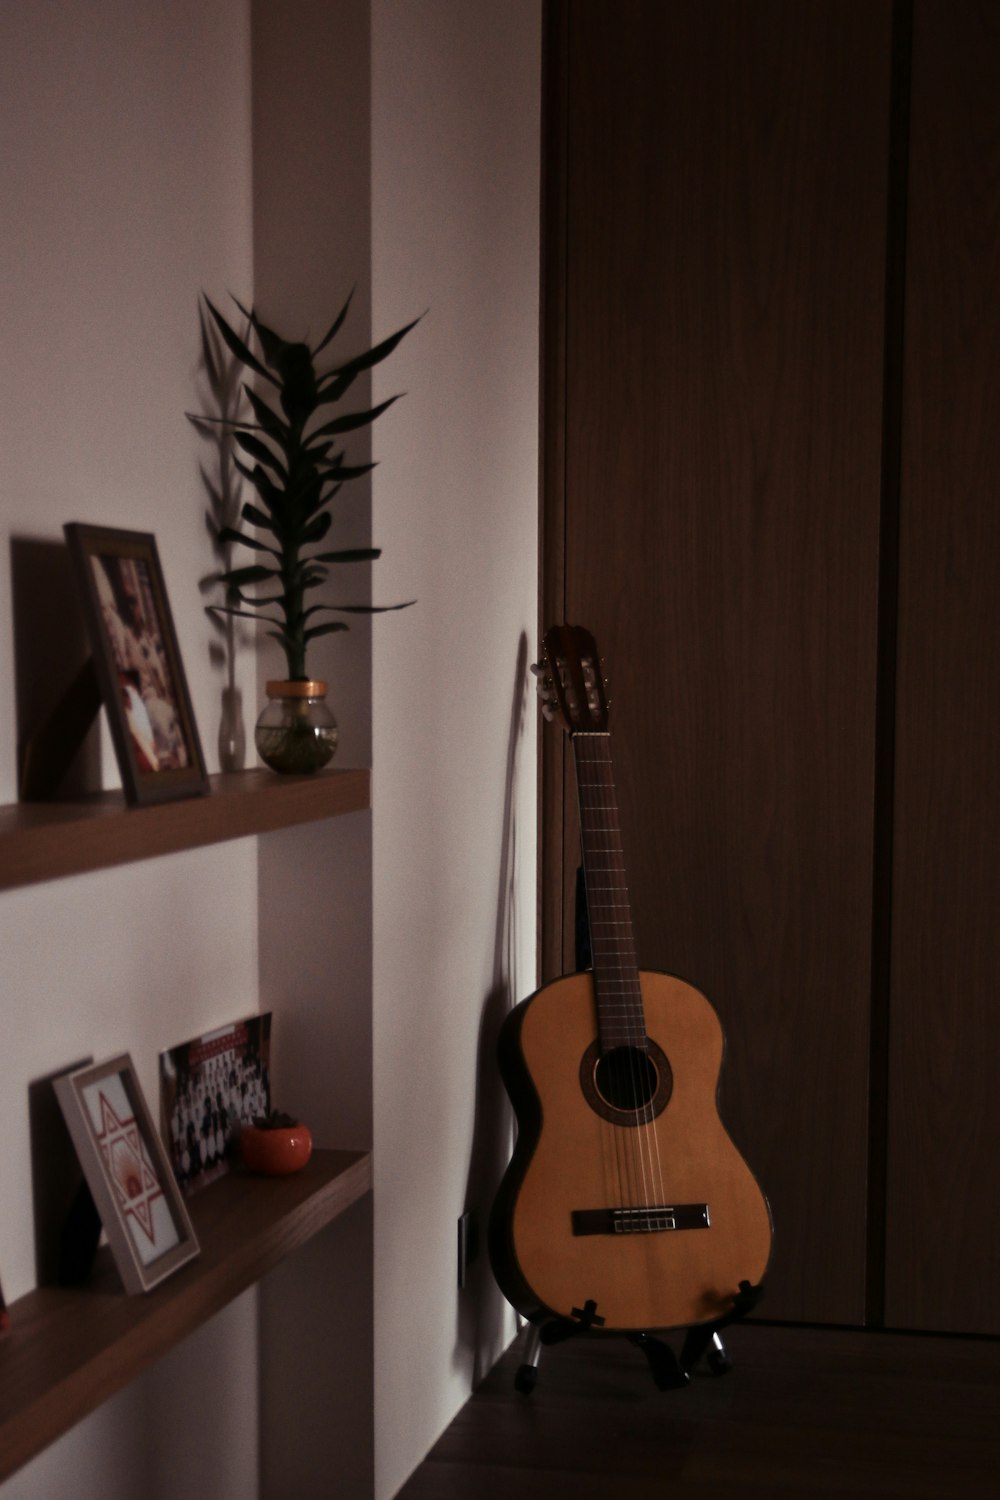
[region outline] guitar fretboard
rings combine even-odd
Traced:
[[[600,1046],[603,1053],[620,1046],[646,1047],[646,1032],[627,883],[621,841],[618,809],[611,762],[610,737],[607,732],[573,734],[580,819],[582,857],[585,876]]]

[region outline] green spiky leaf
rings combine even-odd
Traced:
[[[397,611],[410,607],[418,601],[412,600],[389,606],[320,604],[314,607],[317,611],[333,611],[352,614],[371,614]]]
[[[270,448],[262,441],[246,431],[237,431],[235,435],[235,441],[241,450],[264,465],[268,466],[279,478],[287,480],[288,476],[287,470]]]
[[[231,527],[222,527],[218,533],[218,539],[222,544],[233,543],[239,543],[253,550],[265,551],[277,556],[275,550],[257,538]]]
[[[359,548],[357,549],[345,549],[315,554],[315,561],[339,563],[349,563],[376,560],[381,554],[381,548]]]
[[[244,603],[257,609],[276,604],[286,608],[287,604],[287,594],[283,592],[279,594],[267,596],[253,595],[247,595],[240,589],[234,591],[237,597]]]
[[[235,359],[275,388],[274,406],[249,384],[241,386],[255,421],[243,420],[235,409],[215,420],[233,434],[229,463],[255,490],[255,502],[241,505],[241,522],[271,535],[273,547],[235,525],[218,529],[218,541],[268,555],[273,564],[233,568],[220,579],[230,591],[228,604],[217,610],[262,622],[286,650],[290,678],[305,676],[305,648],[309,639],[349,628],[343,618],[308,624],[319,615],[375,614],[406,608],[411,602],[393,606],[306,604],[309,594],[327,581],[329,567],[378,559],[381,549],[367,547],[305,552],[322,543],[332,530],[332,504],[345,483],[371,473],[375,462],[349,463],[337,438],[370,425],[399,398],[395,396],[365,410],[333,414],[325,421],[314,421],[320,407],[334,405],[360,374],[386,359],[415,325],[415,320],[369,349],[321,374],[315,360],[341,329],[352,301],[350,296],[314,351],[305,342],[289,343],[234,297],[263,356],[263,364],[249,345],[250,334],[241,337],[206,297],[205,328],[214,335],[215,329]],[[270,583],[271,594],[243,593]]]
[[[302,545],[309,545],[321,541],[326,535],[332,523],[332,514],[328,511],[323,511],[302,530],[301,541]]]
[[[285,441],[289,435],[289,426],[263,399],[251,386],[244,384],[243,390],[253,410],[261,429],[284,447]]]
[[[254,329],[260,342],[267,363],[280,372],[281,361],[285,350],[289,347],[285,340],[278,335],[259,319],[254,309],[247,309],[234,297],[234,301]]]
[[[235,467],[254,487],[265,504],[272,513],[279,513],[283,510],[282,499],[286,492],[274,484],[261,465],[255,465],[252,471],[238,459],[234,457],[233,462]]]
[[[273,568],[262,565],[252,565],[231,570],[221,575],[224,582],[236,588],[243,588],[248,584],[272,579],[280,576],[280,572]]]
[[[310,434],[310,443],[319,437],[339,435],[356,430],[373,422],[399,399],[399,395],[395,395],[368,411],[358,412],[335,418]]]
[[[345,320],[353,298],[355,289],[352,288],[344,304],[327,333],[313,352],[314,359],[329,344],[339,331]]]
[[[298,585],[304,590],[326,580],[329,571],[324,567],[310,568],[308,564],[303,565],[300,562],[299,566],[302,570],[297,579]]]
[[[329,371],[322,377],[321,386],[325,392],[327,380],[346,390],[347,386],[343,382],[353,382],[357,375],[373,367],[389,356],[403,339],[419,322],[419,318],[412,321],[371,349],[356,356],[344,364]]]
[[[267,515],[258,509],[250,502],[245,502],[241,511],[241,517],[251,525],[274,532],[274,525]]]
[[[337,480],[338,484],[353,479],[361,477],[370,472],[376,467],[376,460],[365,464],[352,466],[342,465],[337,465],[329,471],[328,478]]]
[[[303,641],[307,642],[313,639],[336,632],[348,630],[349,626],[344,621],[331,621],[306,629],[303,633]]]
[[[277,623],[248,610],[244,610],[233,607],[213,604],[205,607],[209,612],[215,614],[224,614],[252,620],[259,623],[277,624]]]
[[[333,465],[340,461],[342,455],[338,452],[330,452],[335,448],[331,440],[314,445],[310,444],[302,450],[304,455],[318,468]]]
[[[226,344],[239,361],[273,384],[278,384],[274,376],[257,358],[206,296],[205,301],[214,320]]]

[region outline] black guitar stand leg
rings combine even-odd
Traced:
[[[573,1319],[555,1318],[531,1326],[526,1345],[524,1361],[518,1369],[514,1381],[515,1389],[524,1394],[530,1394],[535,1387],[542,1346],[562,1342],[603,1324],[604,1319],[597,1314],[596,1303],[592,1300],[586,1300],[582,1308],[573,1308]]]
[[[707,1357],[707,1363],[712,1376],[718,1377],[729,1373],[732,1369],[732,1362],[729,1356],[724,1342],[718,1332],[713,1332],[711,1342]]]
[[[762,1295],[763,1287],[744,1281],[739,1284],[739,1289],[730,1312],[724,1317],[709,1323],[689,1328],[684,1341],[680,1358],[680,1363],[683,1371],[690,1373],[704,1355],[711,1374],[716,1377],[729,1373],[733,1366],[721,1334],[721,1329],[746,1316],[756,1305]]]
[[[525,1358],[515,1374],[514,1383],[515,1389],[521,1394],[530,1395],[535,1387],[542,1347],[542,1330],[536,1325],[530,1325],[525,1347]]]
[[[712,1325],[690,1328],[685,1337],[680,1359],[681,1366],[689,1374],[704,1356],[710,1373],[716,1377],[729,1373],[732,1368],[732,1362],[720,1333]]]
[[[626,1334],[629,1341],[645,1355],[657,1388],[661,1390],[677,1389],[687,1385],[689,1378],[688,1372],[678,1360],[672,1348],[663,1341],[643,1332]]]
[[[746,1316],[756,1305],[764,1291],[761,1286],[742,1280],[729,1312],[719,1319],[687,1329],[679,1358],[667,1342],[642,1331],[622,1335],[644,1354],[657,1388],[664,1391],[682,1388],[688,1384],[691,1373],[704,1356],[712,1377],[719,1377],[729,1373],[733,1366],[721,1333],[722,1329]],[[597,1304],[590,1299],[580,1308],[573,1308],[574,1319],[555,1318],[530,1326],[525,1347],[525,1357],[514,1377],[515,1390],[527,1396],[535,1389],[542,1346],[558,1343],[601,1326],[605,1320],[597,1312]]]
[[[580,1323],[567,1320],[553,1320],[544,1324],[531,1326],[525,1345],[524,1358],[514,1377],[514,1389],[524,1395],[530,1395],[536,1387],[540,1359],[543,1346],[558,1343],[587,1331],[591,1323]],[[678,1389],[688,1384],[689,1376],[669,1345],[644,1331],[624,1335],[645,1356],[655,1383],[660,1390]]]

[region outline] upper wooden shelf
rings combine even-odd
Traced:
[[[367,769],[326,771],[303,777],[282,777],[261,769],[211,776],[209,795],[143,807],[127,808],[122,793],[107,793],[75,802],[21,803],[0,807],[0,889],[21,886],[311,822],[371,807],[371,772]]]
[[[200,1245],[200,1255],[146,1295],[127,1296],[105,1250],[101,1252],[99,1274],[83,1288],[39,1288],[11,1304],[11,1331],[0,1340],[0,1483],[77,1423],[371,1189],[371,1157],[362,1151],[316,1150],[302,1173],[270,1179],[234,1172],[190,1199],[188,1205]]]

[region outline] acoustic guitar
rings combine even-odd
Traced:
[[[728,1316],[741,1283],[760,1283],[769,1260],[773,1230],[767,1200],[721,1123],[716,1099],[724,1042],[719,1018],[703,994],[677,977],[638,969],[619,828],[604,680],[593,637],[583,629],[562,625],[546,634],[543,694],[570,737],[576,765],[583,864],[593,968],[549,983],[509,1012],[500,1034],[499,1066],[517,1118],[517,1144],[491,1213],[489,1241],[494,1274],[507,1300],[533,1323],[553,1318],[622,1333],[688,1327]]]

